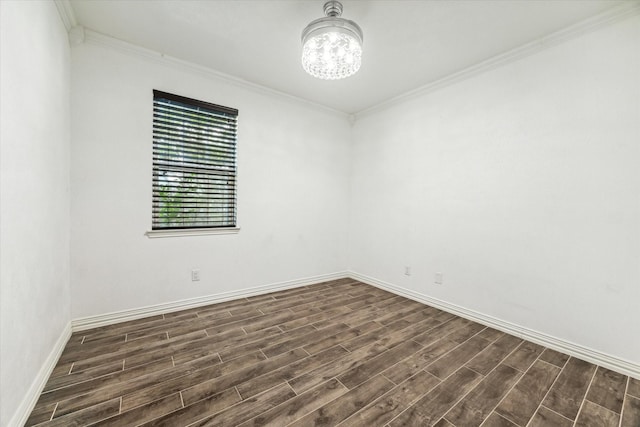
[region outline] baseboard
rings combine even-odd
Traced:
[[[17,408],[12,418],[8,423],[8,427],[23,427],[36,404],[43,389],[57,363],[59,358],[67,343],[71,335],[71,324],[68,322],[55,344],[28,390],[25,396]]]
[[[227,292],[149,306],[76,319],[71,321],[71,328],[73,332],[119,323],[126,321],[177,311],[223,302],[235,299],[263,294],[281,290],[285,290],[348,277],[347,271],[321,275],[264,285],[237,291]]]
[[[575,357],[618,372],[635,378],[640,379],[640,365],[611,355],[607,354],[555,337],[500,319],[431,297],[421,293],[382,281],[365,275],[350,271],[349,277],[398,295],[423,303],[459,316],[541,345],[570,355]]]

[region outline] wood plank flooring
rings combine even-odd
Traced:
[[[27,426],[287,426],[447,426],[462,427],[609,426],[640,427],[640,381],[350,279],[340,280],[116,324],[73,334],[27,422]]]

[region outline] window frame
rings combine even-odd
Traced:
[[[151,229],[145,233],[148,237],[166,237],[237,233],[240,229],[237,224],[238,207],[237,198],[238,183],[237,158],[237,145],[238,135],[237,122],[239,113],[236,109],[153,89],[152,152],[152,214]],[[168,130],[160,130],[156,126],[160,121],[157,112],[158,100],[172,101],[182,105],[222,117],[228,117],[234,125],[232,133],[231,144],[225,141],[220,143],[232,148],[231,156],[227,159],[221,160],[219,164],[215,160],[207,159],[212,163],[206,164],[191,160],[187,166],[178,162],[174,165],[170,165],[172,159],[168,158],[164,159],[158,154],[163,148],[158,135]],[[186,225],[158,226],[158,197],[157,192],[160,185],[157,179],[160,173],[169,171],[173,167],[183,168],[183,172],[192,171],[193,175],[207,176],[209,180],[215,174],[216,167],[220,168],[217,173],[230,171],[232,193],[230,199],[223,189],[216,188],[213,194],[225,196],[223,206],[231,209],[230,215],[222,221],[229,223],[220,225],[199,225],[195,220]],[[189,141],[179,139],[171,142],[176,148],[186,150],[193,149]],[[187,192],[180,183],[175,191],[179,198]],[[205,219],[211,222],[215,215],[211,212],[207,212]],[[215,150],[205,151],[203,155],[215,157]],[[198,199],[211,200],[211,197],[198,195],[195,202],[197,205]],[[212,180],[203,185],[215,185]],[[211,125],[210,129],[221,130],[215,126]],[[192,125],[188,123],[187,119],[187,127]]]

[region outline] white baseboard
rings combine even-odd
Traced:
[[[93,328],[156,315],[223,302],[235,299],[258,295],[276,291],[290,289],[348,277],[347,271],[333,273],[259,286],[237,291],[227,292],[149,306],[76,319],[71,321],[71,328],[73,332],[85,330]]]
[[[59,358],[67,343],[71,335],[71,324],[68,322],[55,344],[28,390],[25,396],[18,406],[12,418],[9,422],[8,427],[23,427],[36,404],[43,389],[57,363]]]
[[[350,271],[348,276],[360,281],[387,291],[434,307],[490,327],[561,352],[632,377],[640,379],[640,365],[611,355],[607,354],[555,337],[490,316],[453,304],[434,298],[418,292],[385,282],[365,275]]]

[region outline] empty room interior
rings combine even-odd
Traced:
[[[640,2],[635,0],[269,1],[1,0],[0,117],[1,426],[451,426],[455,427],[640,426]]]

